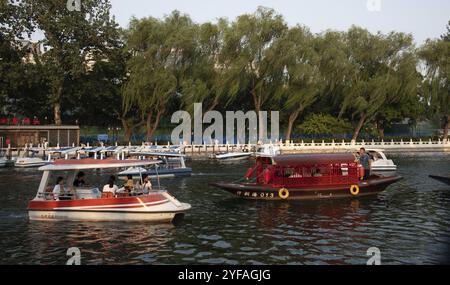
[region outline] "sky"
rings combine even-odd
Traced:
[[[343,31],[354,25],[366,28],[370,31],[387,33],[391,31],[403,32],[413,34],[416,43],[420,45],[428,38],[437,38],[446,31],[446,26],[450,18],[450,0],[318,0],[162,0],[111,0],[112,6],[112,11],[121,27],[127,27],[130,19],[133,15],[138,18],[151,16],[158,18],[162,18],[174,10],[178,10],[189,15],[195,22],[200,23],[211,21],[224,17],[233,20],[241,14],[252,13],[260,6],[272,8],[284,16],[287,23],[291,26],[298,24],[308,26],[315,34],[329,29]]]

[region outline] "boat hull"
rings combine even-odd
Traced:
[[[250,158],[252,154],[250,153],[228,153],[226,154],[216,154],[211,156],[212,159],[215,159],[221,161],[230,161],[245,160]]]
[[[15,167],[20,168],[29,168],[40,167],[46,165],[45,161],[44,163],[32,163],[20,164],[16,163],[15,166]]]
[[[429,175],[429,177],[436,180],[448,185],[450,185],[450,177],[437,176],[433,175]]]
[[[378,166],[372,166],[371,169],[373,171],[395,171],[397,170],[397,166],[393,165],[382,165]]]
[[[217,183],[212,185],[229,192],[240,198],[256,200],[305,200],[328,199],[336,198],[357,197],[375,195],[385,190],[390,185],[402,179],[400,176],[395,176],[391,177],[376,177],[372,178],[368,181],[362,181],[358,183],[359,193],[355,195],[350,191],[352,185],[321,186],[304,188],[293,188],[285,187],[289,192],[288,197],[284,198],[280,197],[280,190],[284,187],[271,187],[271,185],[261,185],[246,183],[239,184],[229,183]]]
[[[176,215],[183,215],[183,213],[179,213],[169,212],[165,213],[161,212],[160,213],[144,212],[116,212],[112,211],[110,212],[104,211],[100,212],[96,211],[80,211],[62,210],[46,211],[39,210],[35,211],[29,211],[29,216],[30,220],[39,221],[47,221],[51,220],[58,221],[137,221],[160,222],[170,222],[174,219]]]

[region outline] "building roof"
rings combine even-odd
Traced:
[[[80,128],[79,126],[75,125],[63,125],[59,126],[53,125],[0,125],[0,130],[79,130]]]

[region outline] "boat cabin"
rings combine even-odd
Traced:
[[[255,184],[262,185],[267,185],[275,188],[290,187],[299,188],[315,186],[346,185],[358,184],[360,173],[360,167],[354,155],[350,153],[338,153],[336,154],[303,154],[275,156],[263,156],[257,157],[256,166],[248,170],[245,178],[248,180],[253,180]]]
[[[103,193],[99,187],[88,185],[80,187],[72,186],[77,174],[82,171],[97,169],[107,169],[131,167],[146,166],[157,164],[159,162],[129,160],[125,161],[119,160],[107,160],[83,159],[81,160],[56,160],[53,164],[44,166],[39,168],[43,173],[42,177],[35,200],[82,200],[90,199],[111,198],[109,193]],[[64,181],[64,192],[56,197],[54,197],[53,191],[56,184],[57,177],[63,177]],[[123,192],[124,195],[117,195],[117,197],[122,197],[139,194],[138,189],[131,189],[131,193]]]

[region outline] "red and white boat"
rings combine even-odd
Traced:
[[[170,222],[179,217],[183,216],[185,212],[192,207],[188,204],[180,202],[166,191],[161,190],[151,191],[147,194],[133,192],[133,194],[123,194],[119,197],[110,193],[102,193],[97,187],[88,187],[76,188],[72,186],[77,172],[95,169],[110,169],[147,166],[158,163],[157,161],[80,159],[82,160],[58,160],[53,164],[39,168],[43,173],[42,179],[36,197],[28,203],[29,220],[67,220],[78,221],[82,220],[97,221],[137,221]],[[66,173],[65,189],[71,189],[72,195],[61,198],[54,197],[52,192],[53,188],[49,182],[58,176],[62,176]]]

